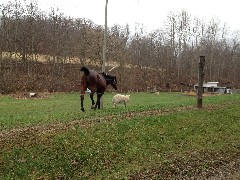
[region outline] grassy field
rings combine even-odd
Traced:
[[[122,104],[116,108],[112,108],[111,99],[114,94],[108,93],[104,95],[104,109],[95,111],[90,109],[90,98],[86,97],[84,103],[87,112],[81,113],[79,105],[79,93],[70,94],[53,94],[47,99],[37,99],[19,100],[6,96],[0,96],[0,179],[100,179],[141,179],[145,178],[160,179],[196,177],[206,178],[217,174],[226,166],[230,175],[234,174],[239,167],[240,147],[240,108],[240,94],[204,97],[204,107],[201,111],[196,108],[196,97],[188,96],[178,93],[162,93],[158,95],[145,93],[131,93],[131,100],[125,109]],[[234,164],[229,169],[228,165]]]
[[[137,93],[131,94],[131,100],[125,109],[123,105],[118,105],[118,109],[114,109],[110,99],[115,95],[110,93],[106,93],[103,98],[104,104],[104,109],[100,111],[92,111],[89,106],[91,105],[89,95],[85,95],[84,105],[86,112],[82,113],[80,110],[80,98],[79,93],[73,93],[71,94],[52,94],[49,98],[45,99],[15,99],[11,97],[5,96],[0,97],[0,117],[1,129],[7,129],[17,127],[23,127],[31,125],[42,124],[57,122],[65,122],[75,120],[83,120],[90,117],[99,117],[116,114],[120,114],[126,112],[142,111],[162,108],[163,109],[184,106],[194,105],[196,100],[194,97],[190,97],[184,96],[178,93],[164,93],[159,95],[153,94],[141,93]]]

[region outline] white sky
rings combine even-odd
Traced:
[[[185,10],[193,17],[197,17],[204,20],[209,21],[213,18],[218,18],[222,23],[226,23],[232,31],[236,30],[240,30],[240,19],[239,21],[240,13],[240,0],[171,0],[108,0],[108,25],[111,26],[115,24],[125,25],[128,23],[130,26],[130,28],[134,28],[136,23],[142,24],[149,30],[157,29],[161,27],[164,20],[166,20],[167,16],[171,11],[176,12],[180,12],[181,10]],[[51,7],[59,7],[60,11],[67,15],[76,17],[80,17],[90,19],[97,24],[104,25],[104,20],[105,4],[106,0],[37,0],[38,3],[41,10],[46,11],[50,10]],[[7,2],[9,0],[0,0],[0,5],[2,1],[3,2]]]

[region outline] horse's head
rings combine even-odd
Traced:
[[[104,77],[106,81],[107,86],[108,85],[111,85],[116,91],[117,89],[117,80],[116,76],[114,76],[104,73],[101,74],[104,76]]]
[[[116,91],[117,89],[117,80],[116,76],[113,76],[112,80],[111,85]]]

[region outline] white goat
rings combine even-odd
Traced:
[[[112,102],[114,105],[115,108],[116,106],[116,104],[124,103],[124,104],[126,108],[126,103],[129,101],[130,97],[130,95],[125,95],[117,94],[112,98]]]

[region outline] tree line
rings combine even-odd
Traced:
[[[187,86],[193,86],[197,81],[199,56],[203,54],[206,58],[205,75],[205,81],[219,81],[225,86],[236,88],[240,88],[240,74],[238,73],[240,69],[240,48],[239,33],[230,31],[226,24],[222,24],[220,20],[214,19],[208,22],[192,16],[185,11],[179,12],[170,12],[161,28],[147,33],[143,25],[136,25],[135,32],[131,32],[129,25],[115,25],[107,29],[107,70],[117,66],[111,73],[117,74],[119,85],[121,91],[128,91],[165,90],[169,89],[178,90],[185,88],[183,84]],[[36,1],[24,2],[16,1],[0,5],[1,12],[0,31],[0,92],[5,93],[20,91],[78,91],[80,82],[80,67],[84,65],[95,69],[101,71],[103,44],[103,37],[104,27],[84,18],[75,18],[67,16],[62,13],[56,8],[51,8],[51,11],[47,12],[40,10]]]

